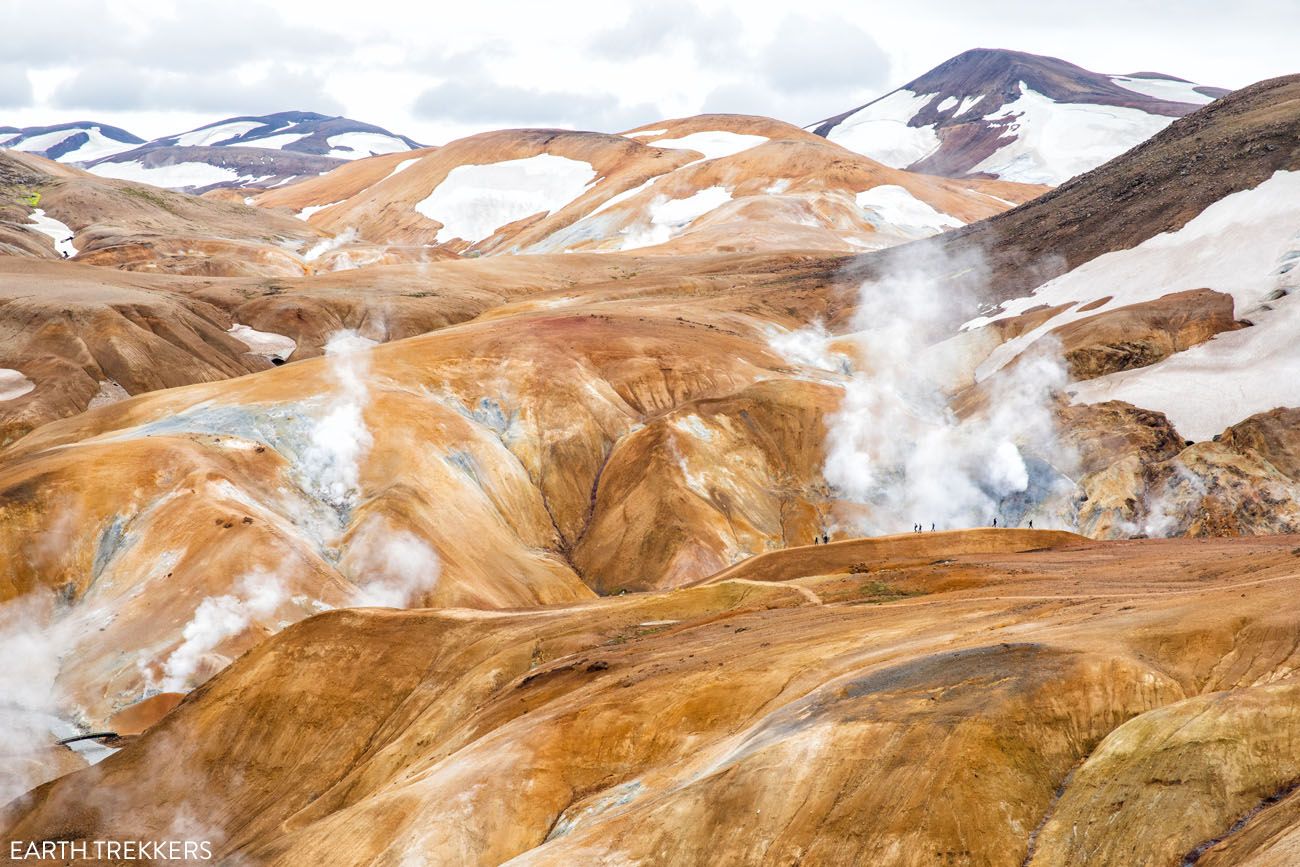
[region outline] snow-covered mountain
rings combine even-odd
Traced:
[[[148,143],[147,147],[179,146],[252,147],[348,160],[415,149],[422,146],[411,139],[376,126],[344,117],[332,117],[311,112],[289,111],[262,116],[243,116],[226,119],[185,132],[156,139]]]
[[[351,160],[383,154],[406,152],[421,147],[413,140],[373,125],[343,117],[332,117],[311,112],[291,111],[262,116],[245,116],[230,118],[181,133],[158,138],[84,163],[89,171],[102,176],[199,193],[216,188],[249,186],[272,187],[323,174]]]
[[[1099,165],[1154,135],[1174,120],[1229,92],[1220,88],[1207,87],[1153,71],[1111,75],[1092,72],[1059,59],[1006,50],[974,49],[956,56],[918,78],[872,102],[814,124],[808,128],[845,147],[895,167],[951,176],[982,175],[1022,182],[1055,185]]]
[[[144,143],[144,139],[117,127],[92,121],[79,121],[49,126],[19,128],[15,127],[0,127],[0,147],[23,151],[63,162],[86,162],[130,150]]]

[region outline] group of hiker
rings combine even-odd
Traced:
[[[814,534],[814,544],[829,544],[829,535],[825,533]],[[923,523],[913,523],[912,532],[917,533],[926,532]],[[932,522],[928,532],[936,532],[937,528],[936,524]],[[994,517],[992,523],[992,527],[996,528],[999,526],[998,519]],[[1032,530],[1034,526],[1032,519],[1027,522],[1028,529]]]

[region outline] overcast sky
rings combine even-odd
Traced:
[[[483,129],[517,126],[555,126],[617,131],[659,119],[710,111],[760,113],[803,125],[868,101],[970,47],[1001,47],[1057,56],[1099,72],[1161,71],[1210,85],[1237,87],[1271,76],[1300,71],[1295,42],[1300,0],[1089,0],[964,0],[894,0],[890,2],[811,0],[638,0],[423,0],[168,2],[164,0],[0,0],[0,125],[30,126],[94,118],[149,138],[180,132],[226,116],[298,109],[348,115],[434,145]]]

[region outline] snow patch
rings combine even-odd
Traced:
[[[960,220],[937,210],[928,204],[918,199],[902,186],[885,184],[857,193],[855,200],[857,206],[869,212],[868,219],[875,225],[894,229],[904,234],[916,237],[924,237],[964,225]]]
[[[987,172],[1003,179],[1026,183],[1056,185],[1106,162],[1164,129],[1175,118],[1147,113],[1138,109],[1104,105],[1059,103],[1019,82],[1021,95],[1014,101],[985,116],[986,121],[1005,120],[1004,131],[1016,136],[1015,140],[1000,148],[971,169],[971,173]]]
[[[595,168],[587,162],[544,153],[531,157],[480,165],[463,165],[452,169],[427,197],[415,206],[417,212],[443,225],[436,235],[437,242],[443,243],[459,238],[474,244],[488,237],[502,226],[541,212],[549,214],[562,208],[585,191],[596,177]]]
[[[588,217],[594,216],[616,205],[633,197],[647,189],[663,176],[654,176],[634,188],[624,191],[613,196],[604,202],[590,213]]]
[[[844,147],[894,167],[903,168],[925,158],[936,151],[941,143],[934,126],[911,127],[908,122],[932,100],[933,94],[918,94],[905,89],[900,89],[859,110],[832,128],[826,138]]]
[[[204,187],[215,184],[236,181],[240,176],[236,170],[195,162],[184,162],[171,165],[147,167],[137,160],[125,162],[106,162],[90,167],[89,171],[102,177],[143,183],[166,188]]]
[[[1127,90],[1162,100],[1202,105],[1214,101],[1214,97],[1197,92],[1195,83],[1162,78],[1139,78],[1124,76],[1111,76],[1112,82]]]
[[[175,137],[177,146],[209,146],[236,138],[263,126],[262,122],[252,121],[234,121],[184,133]]]
[[[31,392],[35,387],[34,383],[19,371],[14,369],[0,368],[0,402],[11,400]]]
[[[701,131],[678,138],[668,138],[656,139],[647,143],[656,147],[693,150],[703,154],[705,160],[729,156],[755,147],[770,140],[765,136],[742,134],[725,131]]]
[[[250,147],[281,150],[287,146],[308,137],[311,133],[284,133],[240,141],[236,144],[241,147]]]
[[[377,183],[382,183],[402,172],[421,160],[422,156],[401,161],[392,171]]]
[[[288,359],[296,348],[296,341],[289,337],[271,332],[258,331],[246,325],[236,323],[227,332],[233,337],[246,345],[251,353],[269,358]]]
[[[297,218],[306,221],[314,214],[325,209],[333,207],[343,203],[347,200],[339,200],[339,201],[318,205],[307,206],[297,213]]]
[[[411,150],[410,146],[398,138],[380,133],[359,131],[353,131],[328,137],[327,142],[331,149],[329,156],[344,159],[356,159],[377,155],[401,152]]]
[[[66,258],[76,257],[78,250],[71,241],[75,233],[64,223],[47,215],[44,210],[39,208],[32,211],[30,225],[53,240],[56,251]]]
[[[670,200],[658,196],[649,207],[650,220],[648,227],[628,232],[620,249],[629,250],[665,243],[698,218],[731,200],[731,192],[721,185],[702,189],[687,198]]]

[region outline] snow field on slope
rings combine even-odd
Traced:
[[[233,146],[281,150],[287,146],[308,137],[309,133],[282,133],[232,143]]]
[[[401,139],[379,133],[356,131],[329,136],[327,142],[331,149],[327,156],[346,159],[357,159],[375,155],[408,151],[412,149]]]
[[[28,393],[34,389],[34,383],[17,370],[4,368],[0,368],[0,401],[6,401],[14,399]]]
[[[345,199],[334,202],[318,205],[307,206],[296,214],[297,218],[306,221],[314,214],[325,209],[330,208],[343,203],[348,200]]]
[[[902,186],[885,184],[857,193],[855,199],[857,206],[874,214],[876,218],[871,220],[873,225],[892,228],[902,233],[924,237],[964,225],[962,221],[938,210],[918,199]]]
[[[391,172],[373,186],[384,182],[409,168],[416,163],[420,161],[423,157],[414,157],[409,159],[401,161],[398,165],[393,168]]]
[[[1191,82],[1162,79],[1137,78],[1125,76],[1111,76],[1111,81],[1124,89],[1162,100],[1188,103],[1196,105],[1203,105],[1213,101],[1213,97],[1199,93],[1195,89],[1198,85]]]
[[[69,138],[82,132],[87,133],[88,141],[77,149],[59,157],[59,162],[83,162],[133,149],[139,145],[116,141],[103,134],[99,126],[93,126],[85,129],[68,129],[37,135],[12,145],[13,149],[25,152],[40,153],[56,146]]]
[[[1167,127],[1175,118],[1149,114],[1138,109],[1088,104],[1058,103],[1020,83],[1021,96],[984,117],[986,121],[1012,116],[1012,121],[1004,128],[1017,136],[1015,140],[1000,148],[971,169],[971,173],[986,172],[1010,181],[1056,185],[1106,162]]]
[[[1071,322],[1177,292],[1207,287],[1233,296],[1236,316],[1251,318],[1255,326],[1223,335],[1150,366],[1073,384],[1078,403],[1119,399],[1165,413],[1183,435],[1204,439],[1251,414],[1279,406],[1300,405],[1300,373],[1296,340],[1300,332],[1300,300],[1296,292],[1274,303],[1272,312],[1258,306],[1279,287],[1300,289],[1295,272],[1283,272],[1288,255],[1300,262],[1300,172],[1279,171],[1254,189],[1236,192],[1214,203],[1177,231],[1157,235],[1129,250],[1110,252],[1040,286],[1030,295],[1007,302],[993,315],[972,320],[962,327],[970,329],[1022,313],[1035,306],[1074,305],[1038,327],[1002,344],[977,368],[980,381],[1006,365],[1045,334]],[[1078,308],[1107,296],[1112,300],[1082,313]]]
[[[830,130],[827,139],[844,147],[896,168],[903,168],[935,152],[941,143],[934,126],[910,127],[907,123],[933,99],[933,94],[917,94],[901,88],[850,116]]]
[[[44,210],[37,208],[30,216],[30,225],[37,231],[51,238],[54,242],[56,252],[72,257],[76,256],[78,251],[71,241],[66,240],[76,234],[66,224],[45,214]]]
[[[166,188],[201,187],[213,184],[238,180],[240,176],[236,170],[195,162],[187,162],[148,168],[138,161],[116,163],[112,162],[101,163],[90,168],[91,172],[102,177],[138,182]]]
[[[233,337],[247,346],[250,353],[270,358],[288,359],[296,348],[296,341],[287,336],[275,333],[255,330],[249,326],[237,323],[226,331]]]
[[[736,154],[767,142],[768,138],[764,136],[737,133],[726,131],[702,131],[675,138],[660,138],[645,142],[650,146],[666,148],[694,150],[702,154],[705,159],[715,159]]]
[[[263,123],[255,121],[235,121],[216,126],[195,130],[176,136],[177,146],[208,146],[237,137],[263,126]]]
[[[594,216],[612,207],[637,195],[650,187],[664,175],[657,175],[648,179],[641,184],[635,187],[616,194],[608,199],[590,213],[588,217]]]
[[[1219,334],[1211,340],[1175,354],[1150,367],[1116,373],[1070,386],[1075,404],[1120,400],[1165,413],[1181,435],[1201,442],[1252,415],[1278,407],[1300,407],[1300,352],[1297,348],[1297,337],[1300,333],[1300,298],[1288,296],[1268,315],[1258,318],[1254,327]]]
[[[665,243],[683,230],[698,218],[731,200],[732,196],[729,190],[721,186],[714,186],[700,190],[688,197],[673,200],[657,197],[648,208],[650,218],[648,226],[628,232],[621,246],[624,251]]]
[[[464,165],[453,168],[425,199],[416,204],[415,211],[443,225],[435,237],[442,244],[457,237],[474,244],[488,237],[502,226],[541,212],[549,214],[562,208],[584,192],[597,176],[594,167],[586,162],[544,153],[530,157],[480,165]]]

